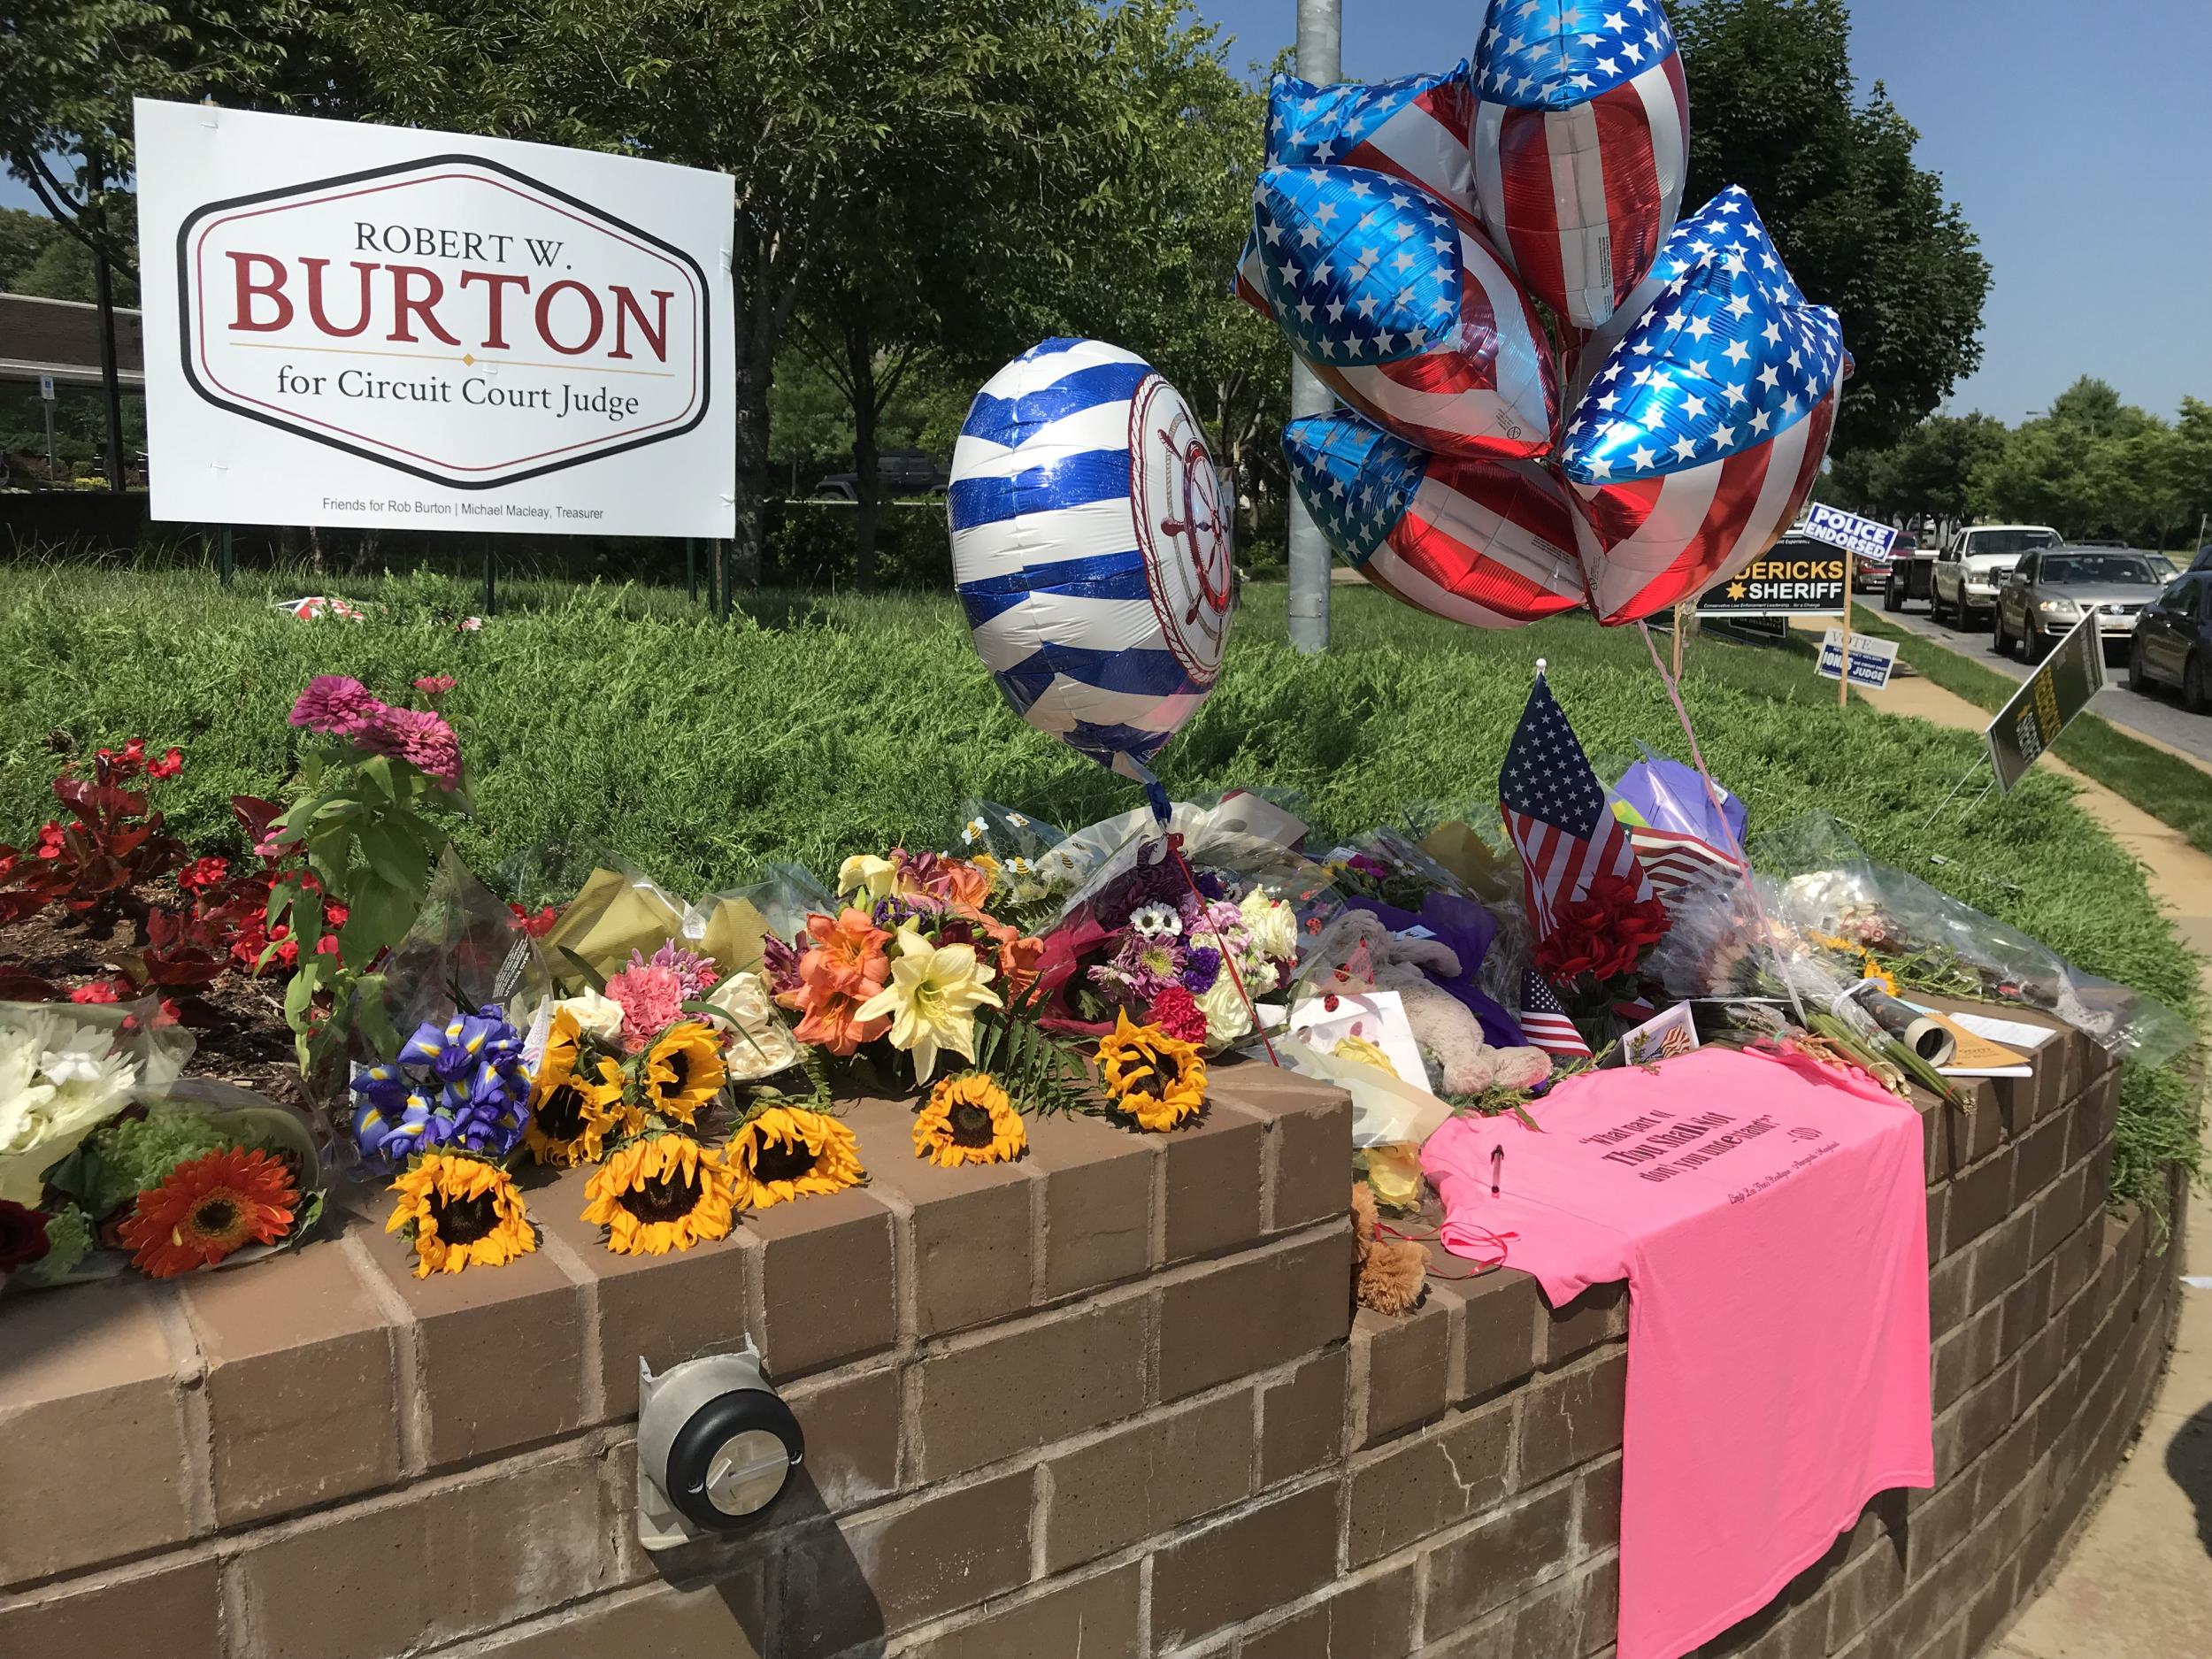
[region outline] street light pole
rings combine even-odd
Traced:
[[[1331,551],[1319,529],[1294,488],[1289,495],[1287,528],[1289,639],[1295,651],[1310,654],[1325,651],[1329,640]],[[1298,77],[1310,82],[1328,83],[1340,80],[1340,0],[1297,0],[1296,62]],[[1294,356],[1291,366],[1290,407],[1294,418],[1328,412],[1333,397],[1315,374]]]

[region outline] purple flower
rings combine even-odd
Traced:
[[[1181,983],[1194,996],[1202,995],[1213,986],[1220,972],[1222,958],[1219,951],[1209,945],[1189,948],[1180,978]]]
[[[780,995],[795,990],[799,987],[798,952],[787,942],[770,933],[763,938],[763,972],[772,995]]]
[[[1113,959],[1089,971],[1092,981],[1108,994],[1140,1005],[1147,1005],[1168,987],[1178,983],[1186,964],[1186,951],[1175,938],[1165,936],[1148,938],[1131,933],[1125,937]]]
[[[355,737],[368,730],[387,710],[387,706],[356,680],[343,675],[317,675],[299,695],[288,717],[289,725],[331,735]]]
[[[461,756],[457,740],[445,718],[434,711],[381,706],[373,725],[359,735],[364,748],[397,757],[438,781],[446,790],[457,787],[461,777]]]

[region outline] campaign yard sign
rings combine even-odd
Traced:
[[[1894,667],[1899,649],[1896,643],[1854,633],[1849,639],[1849,683],[1870,691],[1885,688]],[[1832,680],[1842,679],[1845,637],[1842,629],[1832,628],[1825,631],[1817,664],[1817,673]]]
[[[1770,551],[1700,595],[1696,603],[1699,616],[1715,618],[1839,614],[1843,611],[1847,554],[1794,534],[1782,540]]]
[[[138,100],[135,110],[151,511],[158,519],[725,538],[734,534],[733,323],[726,259],[734,187],[727,176],[596,152],[433,132]]]
[[[2087,615],[2055,646],[1985,729],[1992,764],[2001,790],[2008,795],[2071,721],[2085,710],[2106,683],[2103,649],[2095,614]]]
[[[1893,552],[1899,532],[1897,528],[1834,508],[1816,504],[1809,508],[1802,530],[1805,535],[1856,556],[1886,560]]]

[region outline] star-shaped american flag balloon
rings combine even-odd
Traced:
[[[1473,109],[1466,61],[1440,74],[1417,74],[1379,83],[1317,84],[1280,73],[1271,81],[1267,165],[1346,165],[1379,172],[1423,188],[1463,211],[1474,208],[1472,165],[1467,145]]]
[[[1791,278],[1747,194],[1732,187],[1675,229],[1654,269],[1650,303],[1589,375],[1555,457],[1579,506],[1576,527],[1596,611],[1606,623],[1631,622],[1684,600],[1732,574],[1768,549],[1801,511],[1825,453],[1847,362],[1835,312],[1809,303]]]
[[[1581,607],[1587,595],[1575,550],[1571,508],[1560,482],[1538,463],[1479,457],[1434,457],[1386,434],[1354,413],[1340,411],[1294,420],[1286,429],[1283,444],[1293,482],[1331,544],[1374,585],[1416,609],[1480,628],[1517,626]]]
[[[1419,187],[1366,169],[1329,167],[1271,167],[1262,174],[1255,192],[1255,227],[1240,266],[1237,291],[1281,327],[1297,354],[1339,397],[1390,432],[1437,453],[1527,457],[1548,451],[1558,406],[1557,370],[1534,309],[1471,220]]]
[[[1493,0],[1471,67],[1476,106],[1470,137],[1479,209],[1486,232],[1525,283],[1573,333],[1601,327],[1645,276],[1679,211],[1686,171],[1688,111],[1681,56],[1658,0]]]

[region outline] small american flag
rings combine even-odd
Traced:
[[[1557,1058],[1588,1057],[1592,1052],[1549,987],[1537,972],[1525,970],[1521,1009],[1517,1021],[1530,1043]]]
[[[1556,907],[1586,897],[1594,878],[1607,874],[1635,879],[1638,900],[1652,897],[1652,886],[1641,869],[1626,827],[1615,816],[1606,792],[1540,672],[1509,749],[1500,779],[1501,810],[1505,827],[1522,859],[1529,918],[1539,941],[1549,937],[1555,926]]]
[[[1670,902],[1683,887],[1710,875],[1741,876],[1745,867],[1736,857],[1687,833],[1646,826],[1630,826],[1629,836],[1639,860],[1658,897]]]

